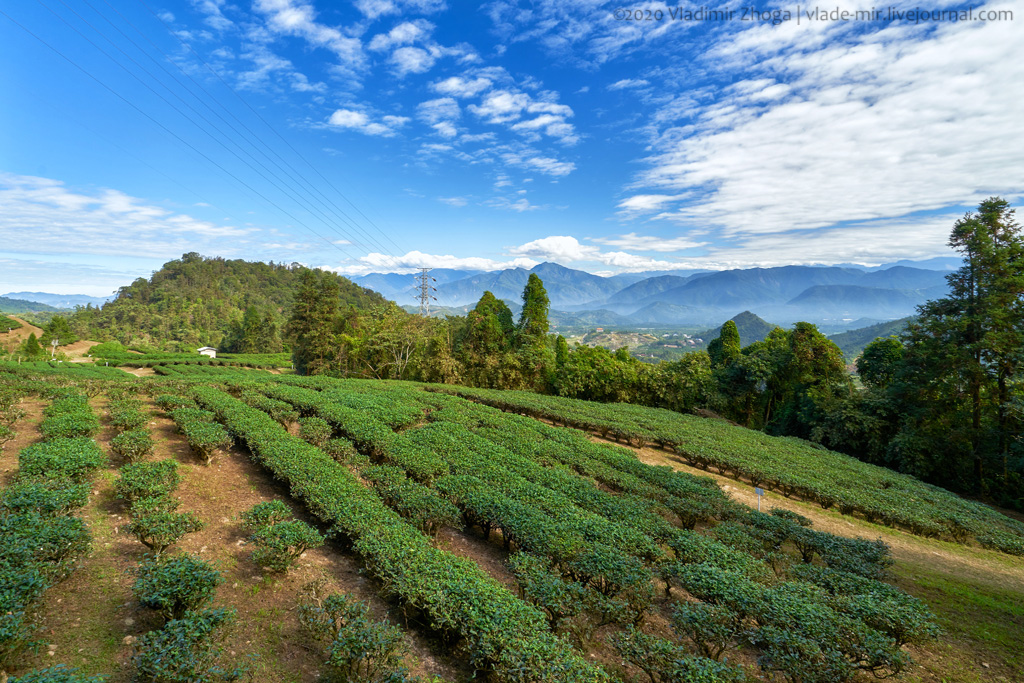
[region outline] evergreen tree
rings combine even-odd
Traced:
[[[1012,459],[1021,457],[1022,416],[1014,409],[1020,394],[1024,341],[1024,239],[1008,203],[998,197],[982,201],[976,213],[969,213],[955,223],[948,244],[964,255],[964,265],[947,278],[950,286],[949,296],[921,305],[917,320],[909,326],[904,336],[907,353],[891,392],[904,418],[891,449],[902,468],[926,476],[956,477],[960,487],[993,494],[996,487],[1012,498],[1021,495],[1020,465],[1011,466]]]
[[[300,286],[288,325],[288,331],[293,339],[293,359],[298,373],[311,375],[320,374],[329,370],[338,353],[338,345],[334,334],[338,323],[339,290],[336,280],[326,273],[306,269],[301,275]]]
[[[39,358],[44,352],[42,347],[41,347],[35,334],[31,333],[29,337],[24,342],[20,351],[25,354],[28,358],[33,359]]]
[[[718,336],[708,344],[707,350],[713,367],[717,368],[726,366],[740,356],[741,350],[741,343],[738,329],[733,319],[724,323]]]
[[[60,315],[55,315],[43,330],[43,338],[46,343],[50,343],[53,339],[57,339],[62,346],[74,343],[78,338],[71,329],[68,319]]]
[[[536,273],[531,273],[522,295],[523,306],[518,325],[523,345],[542,344],[547,335],[549,330],[548,314],[549,310],[549,299],[541,279]]]

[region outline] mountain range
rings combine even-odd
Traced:
[[[552,263],[542,263],[531,269],[515,268],[489,272],[436,269],[431,271],[438,306],[455,308],[474,305],[485,290],[512,304],[518,303],[529,275],[534,272],[543,280],[551,303],[552,323],[570,325],[715,325],[743,310],[784,325],[802,320],[844,328],[862,319],[885,320],[911,316],[920,303],[943,296],[947,290],[946,275],[959,265],[956,258],[939,258],[917,263],[905,261],[872,268],[856,266],[791,266],[710,271],[687,271],[631,273],[604,277]],[[377,273],[351,279],[361,286],[372,289],[404,305],[414,304],[413,275]]]

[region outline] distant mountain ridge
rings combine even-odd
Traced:
[[[107,297],[94,297],[85,295],[69,294],[57,294],[42,292],[11,292],[1,296],[14,299],[18,299],[41,304],[60,309],[72,309],[77,306],[85,306],[90,304],[94,306],[100,306],[113,299],[115,295],[111,295]]]
[[[530,269],[516,268],[494,271],[431,270],[438,306],[457,308],[474,305],[485,290],[508,302],[518,302],[530,273],[536,273],[544,282],[553,311],[565,313],[552,323],[572,325],[659,325],[710,326],[743,310],[784,325],[803,320],[842,329],[861,318],[883,320],[913,316],[918,305],[944,295],[947,290],[946,276],[959,260],[943,257],[920,262],[927,267],[917,267],[907,261],[871,268],[860,266],[788,266],[717,271],[687,270],[672,272],[631,273],[605,277],[547,262]],[[352,279],[355,283],[379,292],[403,305],[413,304],[412,275],[376,273]]]
[[[57,311],[58,309],[52,306],[28,300],[0,296],[0,313],[5,313],[16,314],[30,312],[48,312]]]

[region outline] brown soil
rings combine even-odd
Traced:
[[[0,487],[8,485],[17,471],[18,465],[18,454],[20,450],[41,440],[39,425],[43,418],[43,410],[46,406],[47,402],[31,397],[22,400],[19,407],[25,411],[25,416],[16,422],[13,426],[15,437],[0,447]]]
[[[133,375],[137,377],[143,377],[156,376],[155,371],[150,367],[140,368],[122,367],[121,369],[128,373]]]
[[[0,336],[0,345],[7,351],[11,351],[24,340],[34,333],[38,339],[43,333],[42,329],[31,324],[19,317],[12,315],[5,314],[5,316],[22,324],[22,326],[9,332],[4,329]]]
[[[214,605],[237,609],[238,617],[223,643],[228,660],[241,663],[249,654],[258,655],[253,664],[254,680],[312,682],[320,677],[323,650],[300,627],[296,606],[306,585],[322,577],[329,592],[344,592],[369,604],[374,615],[400,625],[405,617],[399,608],[379,597],[381,587],[364,575],[357,557],[331,542],[302,556],[297,567],[282,575],[263,572],[252,560],[246,532],[238,520],[241,512],[260,502],[277,499],[287,502],[298,518],[313,523],[276,482],[236,447],[215,457],[211,466],[203,466],[170,420],[154,411],[150,426],[156,445],[153,461],[170,457],[179,461],[182,482],[175,495],[181,500],[180,511],[195,511],[206,524],[205,529],[184,538],[174,550],[195,554],[218,566],[226,580],[217,590]],[[113,455],[111,467],[99,475],[90,501],[82,513],[94,537],[93,550],[69,579],[45,593],[41,608],[42,638],[47,641],[40,652],[26,659],[25,668],[60,662],[82,667],[85,672],[112,674],[110,683],[127,683],[131,677],[129,661],[133,647],[124,641],[159,626],[154,616],[138,605],[131,592],[132,571],[143,559],[146,548],[122,530],[129,521],[123,504],[114,497],[113,486],[119,461]],[[469,672],[436,641],[413,630],[406,630],[407,662],[416,674],[438,674],[449,680],[464,678]],[[106,449],[115,432],[107,427],[97,440]],[[101,414],[105,398],[93,402]]]
[[[72,359],[79,359],[88,354],[89,350],[90,350],[101,342],[81,340],[72,344],[59,347],[62,352]]]

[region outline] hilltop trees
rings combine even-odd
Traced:
[[[903,355],[887,394],[901,416],[898,432],[890,447],[890,456],[901,468],[923,476],[953,476],[963,488],[1003,497],[1019,498],[1024,490],[1021,477],[1024,446],[1021,442],[1024,420],[1018,408],[1022,392],[1024,352],[1024,239],[1008,203],[998,197],[982,201],[977,212],[967,214],[955,224],[948,244],[964,255],[964,265],[949,276],[949,296],[921,305],[918,316],[903,335]]]

